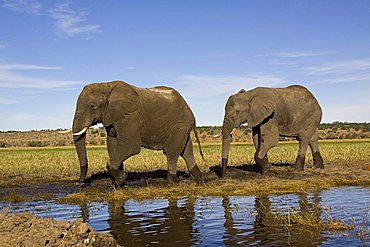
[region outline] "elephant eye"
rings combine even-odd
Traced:
[[[95,104],[91,104],[90,107],[93,111],[94,110],[98,108],[97,107]]]

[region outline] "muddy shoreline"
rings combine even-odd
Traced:
[[[242,164],[229,167],[225,178],[221,179],[217,176],[219,167],[215,166],[211,167],[209,172],[204,174],[204,180],[202,184],[197,184],[189,178],[188,173],[178,171],[179,183],[175,184],[168,184],[166,180],[166,171],[162,170],[150,172],[130,172],[125,186],[115,190],[111,185],[111,181],[107,173],[91,174],[84,185],[79,184],[72,178],[67,180],[54,178],[53,180],[30,177],[17,180],[6,178],[1,178],[0,191],[0,201],[16,202],[46,199],[61,200],[70,203],[77,203],[89,201],[139,199],[156,198],[166,196],[227,195],[243,195],[277,193],[289,193],[293,192],[300,193],[316,189],[323,189],[338,186],[370,186],[370,171],[366,169],[368,165],[359,163],[351,165],[330,164],[324,169],[316,169],[309,167],[302,171],[294,171],[289,164],[279,163],[274,165],[265,175],[257,174],[255,165]]]
[[[7,247],[14,246],[109,246],[114,247],[119,246],[110,233],[98,233],[86,223],[81,220],[78,220],[71,222],[65,220],[61,221],[57,221],[51,218],[39,218],[30,213],[21,213],[11,214],[6,211],[0,211],[0,232],[1,246]]]

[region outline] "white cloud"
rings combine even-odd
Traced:
[[[126,70],[134,70],[137,68],[134,66],[123,66],[123,69]]]
[[[71,113],[64,112],[54,115],[41,115],[26,113],[18,113],[2,116],[3,119],[6,119],[6,121],[0,121],[0,130],[26,130],[47,129],[68,128],[71,124],[71,117],[73,116]]]
[[[285,58],[300,58],[311,57],[322,56],[326,55],[335,54],[335,52],[325,51],[293,51],[291,52],[277,52],[266,54],[261,54],[254,56],[257,57],[266,57]]]
[[[47,79],[32,77],[24,76],[14,71],[25,70],[64,70],[61,67],[32,65],[26,64],[0,64],[0,88],[33,88],[44,89],[65,88],[74,85],[80,84],[80,82],[72,81],[59,80]]]
[[[316,75],[321,75],[335,73],[340,73],[342,74],[355,72],[362,71],[369,71],[370,69],[370,60],[353,60],[351,61],[342,62],[330,63],[326,63],[319,66],[315,66],[303,68],[301,70],[309,74]]]
[[[39,1],[31,0],[3,0],[3,2],[2,6],[5,8],[13,11],[24,12],[28,14],[36,15],[37,14],[41,14],[42,9],[42,5]]]
[[[334,78],[323,79],[315,81],[315,84],[325,84],[323,83],[331,84],[340,83],[353,82],[370,81],[370,74],[357,74],[355,75],[351,75]]]
[[[323,122],[332,122],[336,121],[353,122],[369,122],[370,120],[370,107],[369,109],[370,102],[367,102],[367,103],[359,105],[344,106],[334,107],[329,107],[331,106],[326,107],[323,113]]]
[[[62,70],[64,69],[60,67],[50,66],[44,66],[25,64],[0,64],[0,71],[3,70]]]
[[[189,98],[204,98],[211,97],[223,94],[230,94],[238,92],[242,88],[248,90],[258,86],[274,86],[283,84],[287,81],[285,79],[271,75],[257,75],[235,76],[224,76],[216,77],[208,76],[186,75],[182,75],[177,80],[178,84],[181,88],[181,92]]]
[[[15,99],[13,99],[6,97],[0,96],[0,105],[6,105],[19,103],[19,101]]]
[[[92,34],[101,32],[101,26],[97,24],[86,24],[88,13],[87,11],[80,10],[76,10],[72,8],[70,2],[60,3],[56,4],[52,7],[48,8],[42,5],[40,1],[34,0],[4,0],[2,6],[7,9],[13,11],[25,13],[32,15],[45,16],[53,20],[55,28],[57,34],[63,36],[71,37],[79,35],[85,35],[85,37],[90,38]]]
[[[44,79],[40,78],[30,77],[18,75],[10,72],[4,71],[0,71],[0,88],[31,88],[46,89],[63,88],[68,87],[74,85],[80,84],[82,82],[63,80]]]
[[[48,12],[51,18],[55,20],[55,26],[59,34],[65,34],[71,37],[79,34],[83,34],[88,35],[101,32],[101,28],[100,25],[94,24],[83,24],[86,20],[87,12],[83,11],[76,11],[71,8],[69,3],[65,3],[61,4],[54,5],[54,8],[50,9]]]

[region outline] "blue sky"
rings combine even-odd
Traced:
[[[293,84],[301,84],[309,88],[317,97],[324,111],[323,122],[343,121],[354,122],[370,122],[370,1],[247,1],[226,0],[198,1],[82,1],[0,0],[0,130],[22,130],[67,128],[71,126],[76,100],[83,86],[89,83],[116,80],[122,80],[140,87],[150,87],[160,85],[172,86],[182,94],[192,108],[197,120],[197,125],[221,125],[224,112],[224,106],[228,96],[243,88],[247,90],[257,86],[267,86],[282,87]]]

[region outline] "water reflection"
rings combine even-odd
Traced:
[[[320,232],[298,227],[287,227],[277,220],[277,215],[295,211],[301,212],[303,217],[320,219],[322,211],[317,205],[321,203],[318,194],[310,195],[295,195],[290,198],[283,196],[272,196],[240,197],[203,197],[191,200],[185,198],[147,201],[142,203],[131,200],[122,205],[110,204],[109,209],[110,217],[108,221],[112,234],[119,243],[126,246],[147,246],[152,245],[169,246],[175,244],[182,246],[196,245],[201,246],[207,246],[224,245],[228,246],[245,245],[285,245],[302,246],[321,245],[326,239]],[[293,200],[297,196],[298,200]]]
[[[161,246],[172,245],[176,244],[179,246],[189,245],[193,238],[194,233],[192,227],[195,216],[194,213],[194,204],[186,199],[180,199],[176,200],[152,200],[141,203],[131,200],[126,202],[123,206],[116,204],[109,204],[110,219],[108,221],[111,229],[111,233],[120,244],[127,246],[147,246],[157,244]]]
[[[268,246],[331,246],[339,243],[350,246],[365,245],[370,240],[369,235],[363,241],[356,237],[356,230],[349,232],[347,236],[318,230],[312,227],[295,225],[291,222],[291,227],[286,226],[289,224],[287,215],[291,215],[297,211],[301,217],[310,220],[316,220],[329,218],[327,208],[330,208],[330,215],[338,219],[349,220],[354,220],[357,226],[370,225],[370,217],[366,218],[366,213],[369,208],[370,188],[354,187],[346,187],[305,194],[272,195],[216,197],[199,197],[194,199],[184,198],[175,198],[141,201],[129,200],[122,204],[103,202],[76,206],[56,203],[52,201],[26,202],[12,204],[0,202],[0,209],[6,207],[15,212],[30,211],[44,217],[52,216],[57,219],[66,219],[70,220],[81,218],[88,222],[98,231],[109,231],[121,245],[130,246],[241,246],[249,245]]]

